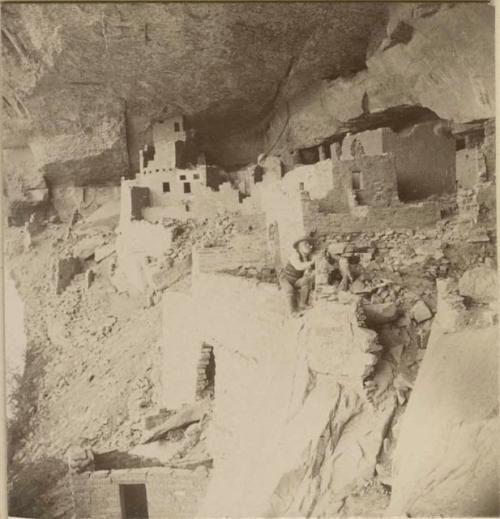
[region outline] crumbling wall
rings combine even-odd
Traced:
[[[495,140],[495,124],[494,119],[489,119],[483,124],[484,139],[474,140],[471,144],[467,132],[463,140],[466,146],[462,149],[459,149],[456,154],[456,166],[457,188],[468,189],[472,189],[479,181],[495,181],[496,174],[495,167],[495,153],[496,149]]]
[[[377,207],[387,207],[399,203],[395,161],[393,155],[378,155],[370,156],[361,155],[351,159],[332,162],[333,174],[335,187],[332,194],[332,205],[333,212],[346,212],[354,205]],[[354,198],[353,203],[350,198]]]
[[[467,148],[457,151],[456,156],[456,166],[457,188],[462,189],[472,189],[486,173],[486,164],[484,156],[479,147],[475,147],[470,149]]]
[[[457,193],[457,202],[459,213],[459,219],[475,223],[482,222],[480,223],[494,222],[496,219],[496,185],[492,182],[481,182],[469,189],[459,189]]]
[[[212,345],[215,359],[215,407],[208,435],[209,446],[215,468],[199,515],[208,517],[231,516],[262,516],[272,509],[273,495],[283,475],[300,466],[305,451],[318,441],[330,418],[341,430],[343,422],[359,415],[359,423],[343,439],[343,445],[338,453],[343,462],[335,466],[337,477],[346,481],[344,488],[331,488],[326,492],[343,497],[348,488],[360,488],[373,472],[385,429],[394,409],[394,400],[389,397],[380,401],[377,410],[364,398],[362,379],[375,363],[371,348],[380,351],[375,333],[357,324],[356,304],[322,303],[302,321],[290,321],[285,318],[286,308],[282,295],[276,286],[226,275],[200,274],[193,281],[192,296],[167,292],[164,297],[163,391],[167,406],[195,401],[198,362],[203,344]],[[351,471],[348,452],[361,443],[356,471]]]
[[[404,201],[409,201],[423,199],[431,195],[437,195],[455,192],[455,140],[446,129],[446,123],[441,121],[429,121],[412,126],[397,133],[388,128],[380,128],[376,130],[363,132],[347,136],[342,143],[342,160],[351,160],[356,154],[372,156],[388,153],[393,154],[397,180],[397,186],[399,197]]]
[[[389,228],[408,229],[421,228],[435,224],[440,218],[440,210],[438,204],[430,202],[418,204],[404,204],[394,207],[375,207],[363,206],[350,213],[327,213],[319,211],[319,204],[304,197],[304,230],[308,233],[315,232],[320,236],[332,233],[345,233],[384,230]]]
[[[120,519],[124,516],[120,495],[120,485],[133,484],[144,484],[146,488],[148,515],[151,519],[163,519],[167,517],[188,518],[195,516],[199,504],[205,492],[208,478],[208,470],[204,467],[200,467],[196,470],[180,469],[174,469],[166,467],[150,467],[144,469],[140,468],[90,472],[71,476],[71,484],[74,503],[74,510],[76,519]]]

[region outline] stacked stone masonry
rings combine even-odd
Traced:
[[[208,396],[208,397],[213,398],[215,393],[214,394],[215,368],[215,361],[213,347],[207,344],[203,344],[197,370],[196,399],[202,399]]]
[[[148,515],[150,519],[164,519],[168,517],[183,518],[190,518],[195,516],[200,502],[205,492],[209,474],[208,469],[202,466],[194,470],[184,469],[173,469],[166,467],[157,467],[88,472],[83,474],[71,476],[71,485],[74,501],[75,519],[121,519],[125,516],[123,492],[119,487],[129,485],[144,485],[146,494]]]

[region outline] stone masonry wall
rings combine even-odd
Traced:
[[[433,225],[440,219],[440,211],[438,205],[433,203],[424,203],[417,205],[408,205],[404,204],[400,206],[387,208],[361,207],[354,214],[344,213],[340,214],[332,213],[322,213],[317,210],[317,204],[306,200],[304,223],[306,232],[316,232],[319,236],[324,236],[330,233],[342,232],[346,233],[355,232],[362,232],[372,230],[381,230],[389,228],[402,228],[413,229]]]
[[[389,128],[381,128],[352,135],[348,135],[344,140],[342,146],[342,160],[349,160],[353,158],[357,147],[358,153],[366,155],[380,155],[384,153],[392,153],[394,157],[397,179],[399,197],[404,201],[410,201],[423,199],[433,194],[437,195],[455,192],[455,139],[446,132],[446,122],[440,121],[429,121],[395,133]]]
[[[205,273],[219,272],[225,270],[231,270],[243,266],[260,268],[265,265],[265,256],[262,250],[256,249],[252,251],[229,249],[225,247],[211,247],[207,248],[198,248],[193,251],[193,267],[195,271]]]
[[[390,155],[376,155],[372,156],[364,155],[349,160],[333,161],[333,175],[336,180],[336,188],[333,193],[333,212],[340,212],[345,211],[346,198],[355,192],[356,204],[377,207],[387,207],[398,202],[397,180],[394,157]],[[359,189],[354,190],[353,181],[353,176],[356,172],[359,176]]]
[[[127,469],[108,471],[89,472],[71,477],[76,519],[122,519],[123,515],[120,500],[120,485],[133,484],[145,484],[149,517],[151,519],[164,519],[168,517],[183,518],[190,518],[195,516],[201,499],[205,492],[208,479],[208,470],[204,467],[200,467],[196,470],[172,469],[165,467],[153,467],[144,469]]]
[[[479,147],[468,149],[467,148],[457,151],[456,156],[456,166],[457,188],[462,189],[472,189],[478,182],[482,174],[486,174],[486,164],[484,156]]]

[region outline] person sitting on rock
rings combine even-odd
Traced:
[[[314,262],[312,259],[313,246],[309,237],[303,237],[294,242],[293,247],[293,251],[287,263],[280,273],[279,280],[281,288],[285,294],[289,310],[291,315],[296,315],[302,312],[308,307],[309,296],[314,284],[314,274],[313,276]]]

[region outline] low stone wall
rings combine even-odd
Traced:
[[[74,501],[75,519],[121,519],[125,516],[122,509],[123,504],[120,497],[120,485],[135,484],[144,484],[146,488],[148,515],[150,519],[164,519],[168,517],[183,518],[190,518],[195,516],[201,499],[205,492],[209,474],[207,467],[199,467],[195,470],[181,469],[173,469],[166,467],[152,467],[141,469],[129,469],[89,472],[77,475],[71,476],[71,485]]]
[[[193,250],[193,269],[195,273],[211,273],[235,269],[241,266],[261,268],[265,265],[265,258],[262,253],[263,251],[257,248],[252,251],[247,249],[244,250],[232,249],[225,247],[210,247],[208,248],[198,248]]]
[[[305,212],[304,221],[306,232],[316,232],[320,235],[326,235],[333,232],[353,232],[376,231],[388,229],[413,229],[433,225],[440,219],[439,205],[432,203],[426,203],[418,205],[401,205],[396,207],[378,208],[363,206],[357,208],[358,214],[342,213],[338,214],[332,213],[322,213],[314,211]]]

